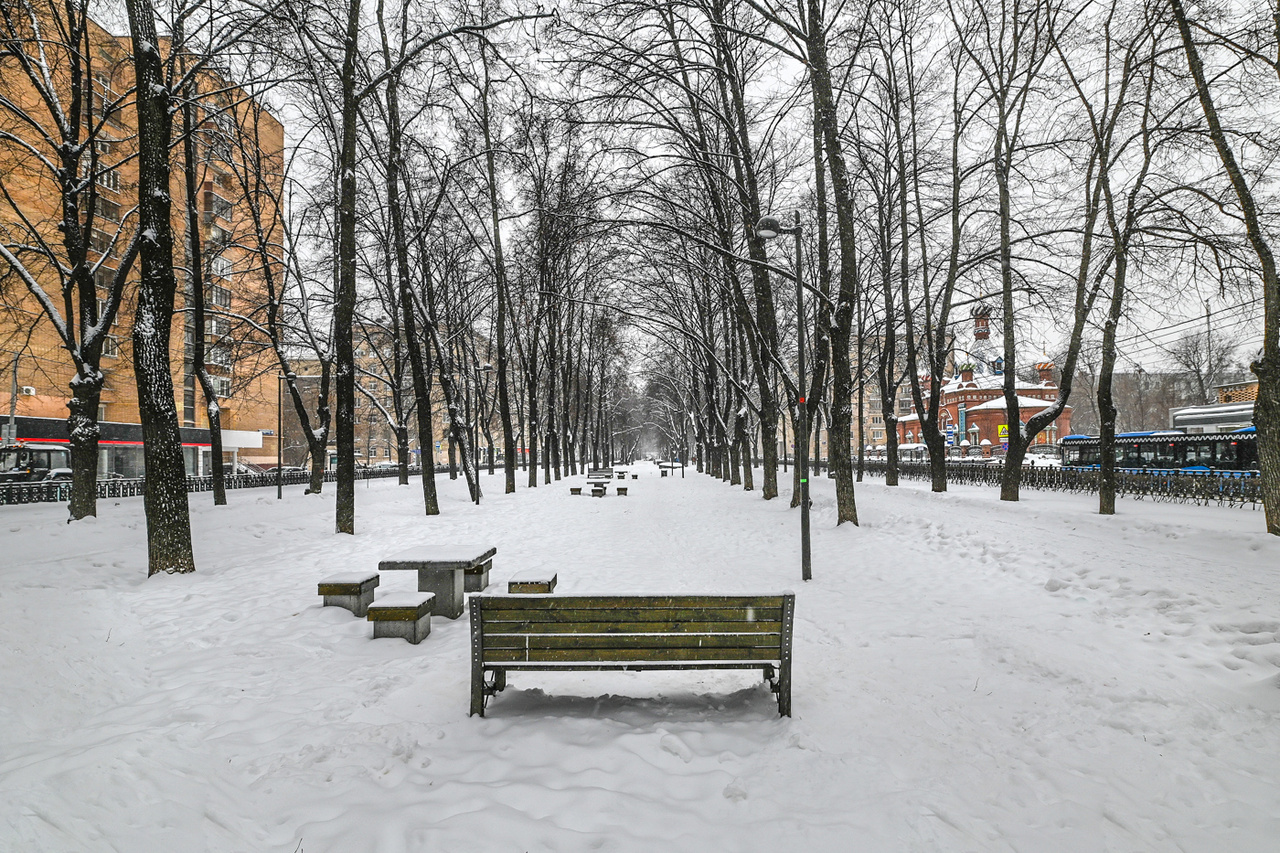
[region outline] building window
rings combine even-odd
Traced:
[[[207,302],[212,305],[226,309],[231,308],[231,291],[227,288],[217,285],[211,285],[208,289]]]
[[[205,224],[213,224],[215,219],[230,220],[233,207],[231,202],[215,193],[208,193],[206,196],[205,215]]]
[[[117,335],[107,335],[104,340],[102,355],[105,357],[115,358],[119,356],[119,344]]]
[[[117,203],[100,197],[96,199],[94,207],[95,215],[98,217],[111,222],[120,222],[121,206]]]
[[[213,342],[230,335],[230,322],[227,318],[217,317],[207,317],[206,323],[208,335]]]
[[[212,386],[217,397],[222,398],[226,398],[231,396],[231,381],[229,377],[211,376],[210,378]]]
[[[213,366],[228,369],[233,365],[233,354],[228,346],[216,345],[209,348],[206,353],[205,360],[206,366]]]
[[[95,76],[95,83],[93,93],[94,116],[99,119],[119,125],[120,121],[120,107],[116,104],[117,96],[112,85],[110,75],[104,72],[97,72]]]
[[[97,184],[101,187],[109,190],[118,192],[120,188],[120,179],[118,170],[113,168],[108,169],[102,169],[98,172],[96,180]]]
[[[214,275],[224,279],[231,279],[233,263],[230,259],[222,255],[219,255],[212,258],[210,262],[210,271]]]
[[[116,256],[114,235],[97,228],[90,230],[89,237],[89,248],[101,254],[111,257]]]

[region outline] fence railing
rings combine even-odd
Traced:
[[[0,505],[67,501],[70,497],[71,483],[65,480],[0,484]],[[145,494],[145,478],[100,480],[97,484],[97,498],[104,499],[139,496]],[[273,487],[278,483],[274,472],[260,473],[226,475],[225,482],[227,490],[236,489]],[[399,476],[399,468],[391,466],[359,469],[355,472],[357,480],[381,479]],[[187,477],[187,492],[207,492],[213,490],[213,476]],[[310,472],[283,472],[281,476],[284,486],[310,483]],[[335,482],[336,471],[325,471],[324,482]],[[421,472],[421,467],[411,466],[409,471],[412,476]],[[448,472],[448,465],[436,467],[436,473]]]
[[[1211,505],[1258,508],[1262,505],[1261,479],[1253,472],[1186,472],[1174,470],[1117,471],[1117,495],[1138,499]],[[1022,472],[1021,486],[1028,488],[1080,493],[1097,493],[1100,475],[1097,470],[1026,466]],[[1003,470],[1003,465],[957,463],[947,465],[947,483],[999,486]],[[930,466],[926,463],[911,462],[898,464],[899,478],[931,480]],[[871,460],[864,468],[869,475],[884,476],[887,462]]]

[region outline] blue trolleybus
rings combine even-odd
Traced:
[[[1162,470],[1177,470],[1192,473],[1221,472],[1257,473],[1259,469],[1256,428],[1250,427],[1239,431],[1220,433],[1190,434],[1174,431],[1134,432],[1118,434],[1115,441],[1116,469],[1139,471]],[[1097,468],[1100,463],[1100,440],[1098,436],[1072,435],[1060,440],[1064,468]]]

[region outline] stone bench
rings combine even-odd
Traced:
[[[418,571],[418,591],[436,594],[435,613],[456,620],[462,613],[464,591],[481,591],[487,586],[496,548],[483,549],[454,546],[422,546],[402,552],[380,562],[379,571]]]
[[[518,573],[510,579],[508,585],[508,594],[549,594],[553,592],[557,583],[557,574],[541,571],[532,570]]]
[[[408,593],[388,596],[369,606],[366,619],[374,624],[374,638],[395,637],[404,639],[413,644],[417,644],[430,634],[430,621],[435,597],[433,593],[420,594]]]
[[[374,598],[374,590],[379,584],[380,578],[379,574],[353,573],[343,573],[330,576],[318,583],[318,594],[323,596],[323,606],[338,606],[350,610],[354,615],[363,617]]]

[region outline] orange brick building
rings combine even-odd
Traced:
[[[999,455],[1008,447],[1008,415],[1003,393],[1004,375],[992,373],[976,375],[972,368],[965,368],[942,388],[939,417],[950,446],[961,448],[978,448],[983,456]],[[1056,366],[1049,361],[1035,365],[1041,381],[1034,384],[1020,381],[1016,387],[1019,405],[1019,420],[1023,423],[1050,406],[1058,397],[1058,387],[1052,378]],[[1070,434],[1071,407],[1067,405],[1061,415],[1036,437],[1034,444],[1056,444],[1058,438]],[[899,443],[906,444],[923,442],[918,417],[913,405],[911,413],[900,417],[898,424]]]
[[[204,77],[200,90],[221,93],[200,103],[196,144],[206,312],[205,359],[221,413],[226,458],[275,463],[276,360],[263,335],[236,317],[261,317],[265,298],[261,264],[244,236],[253,233],[237,171],[243,165],[236,142],[240,127],[254,117],[257,144],[265,162],[279,164],[283,157],[283,126],[216,78]],[[92,54],[93,118],[101,127],[94,140],[98,155],[96,224],[89,236],[91,264],[105,257],[98,271],[100,305],[106,294],[105,287],[131,237],[137,199],[136,116],[129,92],[134,82],[129,40],[90,23],[88,40]],[[65,443],[69,386],[76,369],[58,334],[36,300],[0,258],[0,423],[7,423],[12,410],[19,440]],[[199,388],[193,361],[194,320],[183,308],[191,302],[182,145],[174,145],[172,163],[174,258],[180,287],[171,335],[171,366],[188,474],[207,473],[211,468],[207,405]],[[103,352],[101,368],[106,378],[98,411],[102,432],[98,472],[135,476],[142,473],[141,432],[130,344],[136,288],[129,282]],[[14,247],[36,236],[60,248],[61,199],[55,179],[22,144],[0,139],[0,173],[13,201],[0,200],[0,240]],[[0,60],[0,85],[7,97],[32,115],[49,121],[25,75],[8,60]],[[0,112],[0,127],[37,149],[48,148],[48,140],[24,127],[15,112]],[[260,195],[255,198],[271,230],[278,234],[278,213],[271,198]],[[32,268],[42,286],[58,297],[57,272]],[[279,187],[278,174],[267,179]]]

